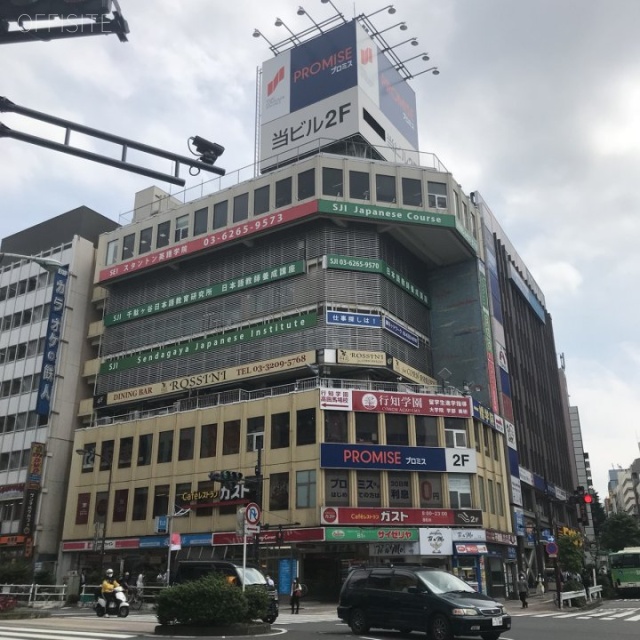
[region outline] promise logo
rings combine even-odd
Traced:
[[[272,95],[276,89],[279,83],[284,80],[285,72],[285,68],[283,65],[276,73],[272,80],[268,83],[267,88],[267,97]]]

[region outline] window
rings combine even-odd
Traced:
[[[325,502],[327,506],[349,506],[349,472],[345,470],[324,470],[325,480]]]
[[[421,207],[423,202],[422,193],[422,185],[421,181],[417,179],[408,178],[402,177],[402,196],[404,205],[416,206]]]
[[[489,504],[489,509],[490,513],[495,514],[496,512],[494,487],[492,479],[487,479],[487,489]]]
[[[140,487],[134,489],[134,497],[132,515],[132,520],[146,520],[147,516],[148,494],[148,487]]]
[[[179,442],[178,459],[179,461],[188,460],[192,460],[194,456],[195,427],[189,427],[180,429],[179,436]]]
[[[159,224],[157,228],[156,248],[160,248],[164,247],[168,245],[170,241],[170,221],[166,221]]]
[[[415,415],[416,446],[434,447],[438,447],[439,445],[437,417],[431,416],[421,416]]]
[[[216,457],[217,443],[217,424],[215,423],[211,424],[202,425],[201,429],[200,458]]]
[[[99,460],[99,467],[100,471],[105,471],[110,469],[114,458],[114,440],[107,440],[102,443],[100,455]]]
[[[138,457],[137,462],[138,466],[146,466],[151,464],[153,434],[145,434],[139,436],[138,445]]]
[[[107,266],[114,264],[118,261],[119,240],[113,240],[107,243],[106,258],[106,262],[105,262]]]
[[[355,412],[356,441],[358,443],[378,443],[378,414],[372,413],[367,413]]]
[[[204,207],[194,212],[194,236],[201,235],[207,232],[208,226],[208,208]]]
[[[124,236],[123,241],[122,256],[122,260],[126,260],[131,258],[134,254],[135,240],[135,234],[131,234]]]
[[[271,417],[271,449],[285,448],[289,447],[290,439],[289,435],[290,431],[290,413],[285,413],[273,414]]]
[[[370,178],[369,173],[356,171],[349,171],[349,194],[351,199],[369,200],[371,196],[370,187]]]
[[[445,209],[447,208],[447,186],[445,183],[433,182],[427,182],[428,196],[428,205],[430,208]]]
[[[312,470],[296,471],[296,508],[315,508],[316,504],[316,469]]]
[[[157,485],[154,490],[154,494],[152,518],[159,516],[166,515],[169,513],[169,493],[170,489],[169,485]]]
[[[223,449],[222,454],[227,455],[238,454],[240,447],[240,420],[226,421],[223,426]]]
[[[501,483],[496,482],[497,514],[499,516],[504,516],[504,512],[505,506],[504,497]]]
[[[153,230],[150,226],[149,228],[141,229],[139,239],[139,246],[138,253],[143,254],[150,251],[152,247],[152,236]]]
[[[190,508],[191,504],[191,485],[190,481],[185,483],[177,483],[175,489],[175,496],[174,503],[178,509],[185,509]]]
[[[477,452],[481,452],[481,442],[480,438],[481,438],[480,428],[481,424],[478,421],[474,420],[473,424],[474,432],[475,448]]]
[[[358,507],[381,507],[380,477],[380,472],[374,471],[357,471],[357,481]]]
[[[107,517],[108,501],[108,496],[107,492],[96,492],[96,499],[94,517],[94,523],[102,523],[106,522]]]
[[[228,222],[228,202],[226,199],[225,201],[219,202],[214,205],[213,214],[213,229],[219,229],[227,226]]]
[[[389,506],[394,507],[412,507],[411,487],[410,474],[407,472],[388,472]]]
[[[278,208],[290,205],[292,202],[292,177],[287,177],[287,178],[277,181],[275,187],[275,207]]]
[[[327,442],[348,443],[348,413],[343,411],[324,411],[325,421],[325,428],[324,441]]]
[[[114,494],[114,501],[112,518],[113,522],[122,522],[126,521],[128,498],[129,489],[117,489]]]
[[[458,193],[454,190],[453,194],[454,198],[453,197],[454,207],[454,212],[453,212],[456,218],[459,218],[460,212],[459,201],[459,197]]]
[[[286,510],[289,508],[289,475],[288,471],[283,473],[273,473],[270,475],[269,488],[269,511]]]
[[[300,446],[312,444],[316,443],[316,413],[315,408],[310,409],[298,410],[296,414],[296,446]]]
[[[316,196],[315,195],[315,169],[313,168],[298,174],[298,188],[297,199],[302,200]]]
[[[463,474],[449,474],[449,494],[450,506],[452,509],[471,508],[472,504],[471,497],[471,485],[470,476]]]
[[[482,511],[486,511],[486,501],[485,488],[484,479],[482,476],[478,476],[479,499],[480,503],[480,507]]]
[[[247,441],[246,452],[261,450],[264,448],[264,429],[265,421],[264,416],[259,416],[257,417],[252,417],[247,419]]]
[[[212,495],[216,490],[215,483],[209,480],[198,482],[197,489],[199,496],[197,500],[196,516],[200,517],[213,516],[213,507],[209,506],[205,507],[200,505],[210,504],[213,500]]]
[[[233,222],[238,222],[244,220],[248,218],[248,212],[249,194],[245,193],[234,197],[233,202]]]
[[[500,456],[500,437],[497,431],[492,431],[493,437],[493,455],[495,460],[499,462]]]
[[[395,176],[376,174],[376,200],[381,202],[396,203],[396,183]]]
[[[491,432],[489,427],[483,425],[482,430],[484,446],[484,455],[488,458],[491,454]]]
[[[418,588],[418,578],[413,574],[409,573],[405,573],[398,571],[394,571],[391,585],[394,592],[404,593],[407,594],[411,588]]]
[[[408,415],[387,413],[385,417],[386,444],[391,445],[409,445],[408,424]]]
[[[254,215],[260,215],[265,213],[269,211],[270,185],[265,185],[265,186],[255,189],[254,194]]]
[[[443,502],[441,478],[441,474],[437,473],[426,473],[420,472],[418,476],[420,503],[421,508],[443,507]]]
[[[159,433],[159,442],[157,458],[157,464],[171,462],[172,458],[174,434],[173,430],[168,430]]]
[[[340,197],[344,194],[343,179],[343,173],[342,169],[339,169],[327,167],[323,167],[322,172],[322,195]]]
[[[120,443],[118,461],[118,468],[127,468],[131,467],[132,456],[133,452],[133,437],[124,437],[120,439]]]
[[[182,240],[187,238],[189,233],[189,215],[184,215],[176,218],[175,222],[174,241],[179,242]]]
[[[464,419],[458,418],[445,418],[445,446],[448,448],[467,448],[467,442],[466,423]]]

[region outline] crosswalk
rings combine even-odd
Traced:
[[[567,609],[561,611],[541,612],[530,612],[526,611],[522,612],[512,613],[512,618],[522,617],[539,618],[549,618],[558,620],[563,619],[588,620],[601,621],[612,621],[614,620],[632,622],[640,622],[640,608],[608,608],[604,609],[600,608],[592,611],[584,611],[580,610],[574,611]]]
[[[58,630],[30,627],[4,625],[0,624],[0,638],[3,640],[125,640],[137,636],[133,633],[128,634],[122,633],[95,633],[84,631]]]
[[[331,622],[340,623],[334,608],[334,611],[324,611],[306,612],[302,611],[298,614],[292,614],[289,612],[281,610],[277,620],[272,624],[275,626],[293,624],[310,623]]]

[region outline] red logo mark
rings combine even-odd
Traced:
[[[323,518],[327,523],[331,523],[336,522],[338,518],[338,514],[336,510],[332,508],[326,508],[323,514]]]
[[[283,65],[276,73],[272,80],[268,83],[267,88],[267,96],[270,96],[275,90],[280,82],[284,80],[285,72],[285,68]]]
[[[360,50],[360,60],[361,64],[365,65],[369,63],[373,63],[373,53],[372,48],[368,47]]]

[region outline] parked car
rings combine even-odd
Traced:
[[[503,605],[476,591],[459,578],[444,570],[418,566],[357,568],[350,572],[341,589],[337,611],[338,617],[349,625],[354,634],[360,635],[368,633],[370,628],[396,629],[405,634],[415,631],[426,632],[430,640],[449,640],[458,636],[479,636],[484,640],[497,640],[502,632],[511,629],[511,617],[505,613]]]

